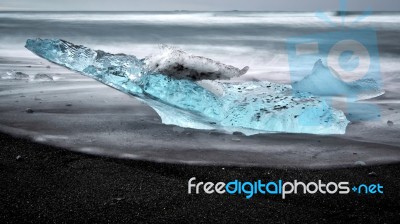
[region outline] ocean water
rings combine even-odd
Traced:
[[[234,164],[266,166],[330,167],[335,166],[349,166],[360,160],[373,164],[400,161],[400,126],[399,103],[400,91],[399,64],[400,44],[398,40],[400,33],[400,13],[375,13],[364,18],[361,12],[342,17],[333,12],[327,12],[325,20],[311,12],[304,13],[274,12],[185,12],[0,12],[0,75],[10,70],[21,71],[31,75],[42,73],[53,75],[56,80],[51,82],[36,82],[0,80],[0,131],[31,137],[35,141],[61,146],[84,152],[145,160],[204,164]],[[160,45],[171,45],[193,54],[203,56],[238,67],[250,66],[249,71],[239,80],[267,80],[280,83],[291,83],[287,44],[288,38],[357,28],[371,28],[376,30],[381,75],[385,92],[383,96],[367,101],[379,107],[380,117],[372,121],[350,123],[345,135],[321,136],[310,135],[268,134],[248,137],[178,128],[161,124],[155,112],[134,99],[63,68],[47,63],[23,47],[27,38],[58,38],[113,53],[124,53],[143,57],[160,51]],[[30,115],[24,111],[28,106],[36,112]],[[312,67],[305,65],[302,69],[311,71]],[[330,40],[321,40],[321,45]],[[389,126],[388,121],[395,123]],[[319,55],[324,60],[325,55]]]
[[[333,31],[343,28],[359,28],[370,27],[377,30],[382,67],[382,72],[391,72],[396,69],[396,56],[400,51],[400,46],[396,44],[400,30],[400,14],[394,13],[387,14],[381,13],[365,17],[355,14],[343,18],[332,12],[326,12],[329,21],[318,18],[314,12],[305,13],[237,12],[129,12],[111,13],[81,12],[0,12],[0,54],[8,56],[34,56],[23,48],[26,38],[60,38],[78,44],[115,53],[133,54],[142,57],[155,52],[159,49],[159,45],[165,44],[175,46],[193,54],[205,56],[222,62],[240,67],[249,66],[250,70],[244,78],[251,79],[266,79],[289,83],[290,79],[286,47],[287,39],[296,36]]]

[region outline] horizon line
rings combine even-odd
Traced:
[[[110,10],[57,10],[26,10],[22,9],[16,10],[0,9],[0,12],[306,12],[304,13],[311,12],[315,12],[315,10],[308,11],[302,10]],[[363,10],[322,10],[320,11],[327,12],[363,12]],[[372,13],[381,12],[400,12],[400,10],[381,10],[377,11],[372,11]]]

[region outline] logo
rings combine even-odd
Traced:
[[[306,183],[295,180],[293,182],[289,182],[281,180],[265,182],[261,180],[254,181],[254,182],[234,180],[227,183],[223,182],[219,182],[215,183],[211,182],[195,182],[197,178],[193,177],[188,180],[188,194],[199,194],[203,193],[208,194],[219,194],[244,195],[247,200],[257,194],[268,195],[281,195],[282,199],[286,199],[288,195],[295,194],[348,194],[352,192],[354,193],[367,195],[376,194],[383,194],[383,186],[379,184],[365,184],[355,185],[351,187],[349,183],[345,181],[336,183],[337,182],[331,182],[325,183],[319,179],[317,182],[310,182]]]
[[[341,1],[341,11],[338,13],[341,17],[341,22],[336,21],[338,18],[331,19],[325,13],[319,12],[315,14],[325,22],[330,25],[325,32],[292,37],[287,40],[287,47],[291,80],[294,94],[296,94],[296,90],[303,92],[309,92],[314,95],[324,98],[331,106],[338,107],[344,111],[350,121],[357,121],[374,120],[380,118],[380,112],[378,107],[370,103],[360,102],[361,100],[374,97],[384,93],[381,89],[381,80],[378,45],[377,44],[376,32],[373,28],[356,26],[364,18],[369,14],[369,11],[355,18],[353,22],[346,23],[345,6],[346,1]]]

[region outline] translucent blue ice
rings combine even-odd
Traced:
[[[384,91],[381,87],[379,80],[371,78],[364,78],[360,79],[350,82],[346,82],[342,80],[335,70],[329,67],[324,65],[320,59],[314,65],[313,69],[309,75],[305,77],[301,80],[293,83],[292,87],[295,91],[306,92],[310,93],[317,96],[326,97],[339,97],[345,98],[346,101],[355,101],[373,98],[384,94]]]
[[[92,78],[121,91],[134,96],[150,105],[160,116],[163,123],[199,129],[214,129],[221,130],[231,133],[235,131],[239,131],[247,135],[260,133],[279,132],[325,134],[344,134],[348,121],[342,111],[337,110],[331,107],[323,100],[306,93],[299,92],[295,97],[292,93],[292,89],[289,85],[277,84],[265,81],[243,82],[239,83],[204,80],[198,77],[194,80],[162,74],[153,70],[149,70],[144,59],[138,59],[134,56],[119,54],[110,54],[98,50],[94,50],[62,40],[36,39],[26,41],[26,48],[41,57]],[[236,69],[231,65],[228,70]]]

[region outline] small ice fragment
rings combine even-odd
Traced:
[[[178,126],[174,126],[173,129],[173,131],[179,133],[180,134],[184,132],[186,130],[183,128]]]
[[[366,163],[363,161],[356,161],[354,164],[357,166],[366,166]]]
[[[34,113],[34,111],[30,108],[28,108],[24,111],[27,113]]]
[[[371,176],[376,177],[378,175],[376,173],[372,171],[373,172],[368,173],[368,176]]]
[[[237,137],[233,137],[232,140],[232,141],[239,142],[241,141],[241,139]]]
[[[390,120],[388,120],[387,123],[388,126],[390,127],[394,125],[394,122]]]
[[[22,72],[14,71],[7,71],[9,72],[5,72],[7,73],[3,75],[2,74],[1,79],[5,79],[20,80],[24,80],[29,79],[29,75],[26,74]]]
[[[35,75],[33,79],[39,81],[53,81],[53,77],[51,75],[42,73],[39,73]]]
[[[382,89],[377,81],[373,79],[361,79],[354,81],[350,82],[346,82],[342,80],[338,74],[334,69],[323,64],[321,60],[318,60],[314,65],[313,69],[310,75],[304,77],[301,81],[294,82],[292,86],[294,90],[302,92],[308,92],[314,95],[319,96],[342,97],[346,97],[347,100],[351,100],[355,101],[373,98],[381,95],[386,92]]]
[[[20,155],[19,154],[16,158],[16,161],[22,161],[23,159],[24,158]]]

